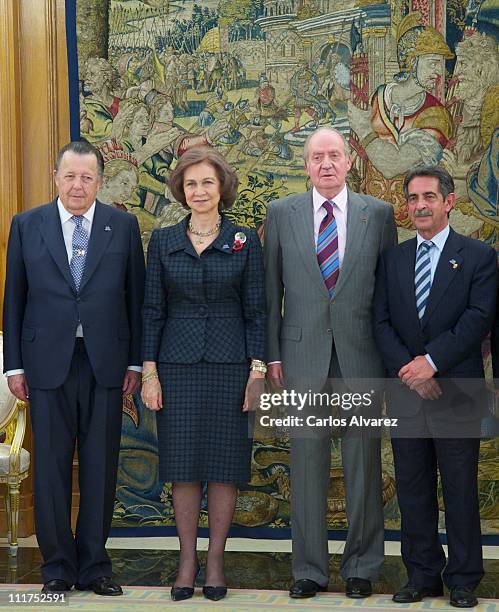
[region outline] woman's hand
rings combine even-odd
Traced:
[[[162,391],[160,382],[157,374],[156,363],[152,362],[144,362],[143,366],[142,377],[143,382],[142,383],[141,398],[145,406],[152,411],[159,411],[163,406]]]
[[[260,396],[264,389],[265,374],[261,372],[250,370],[248,380],[246,385],[244,402],[242,408],[242,412],[255,411],[260,403]]]

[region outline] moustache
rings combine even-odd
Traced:
[[[414,217],[416,218],[423,217],[427,217],[432,216],[432,212],[428,210],[418,210],[414,212]]]

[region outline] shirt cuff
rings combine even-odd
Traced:
[[[269,365],[276,364],[280,364],[283,362],[279,361],[270,361],[272,362],[267,362],[267,366]]]
[[[18,369],[14,370],[10,370],[5,372],[6,377],[14,376],[15,375],[24,374],[24,369]]]
[[[132,365],[128,366],[127,370],[133,371],[141,373],[142,371],[142,367],[140,366],[139,366]]]
[[[437,368],[429,354],[426,354],[425,357],[428,362],[435,371],[438,372],[438,368]]]

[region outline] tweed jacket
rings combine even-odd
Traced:
[[[174,226],[154,231],[149,245],[143,318],[143,359],[147,361],[190,364],[202,361],[222,363],[241,363],[251,358],[264,359],[265,349],[266,321],[262,248],[256,231],[235,225],[223,216],[219,236],[199,257],[186,233],[189,217]],[[243,232],[247,239],[239,250],[233,248],[236,232]]]

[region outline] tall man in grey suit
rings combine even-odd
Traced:
[[[103,161],[100,152],[86,141],[69,143],[58,153],[55,175],[59,196],[53,202],[16,215],[12,222],[9,240],[4,308],[4,364],[11,392],[22,401],[29,397],[34,441],[35,517],[37,538],[42,555],[43,593],[59,593],[72,589],[91,590],[100,595],[122,595],[122,588],[111,580],[111,562],[105,548],[113,512],[121,428],[123,394],[133,393],[140,385],[141,343],[141,311],[144,281],[144,261],[139,229],[136,217],[96,201],[96,194],[102,183]],[[75,443],[78,447],[80,504],[75,536],[71,529],[71,482]]]
[[[382,379],[384,369],[372,335],[371,305],[378,254],[397,243],[392,206],[375,198],[354,193],[346,187],[345,179],[351,165],[347,143],[338,131],[321,128],[309,137],[304,148],[305,168],[314,187],[311,191],[272,202],[269,206],[265,229],[266,288],[268,305],[268,351],[269,375],[274,384],[303,388],[309,381],[312,392],[333,391],[330,380],[335,379]],[[341,445],[349,529],[340,570],[341,575],[346,582],[346,595],[353,598],[368,597],[372,592],[371,580],[375,579],[383,560],[383,522],[381,490],[380,441],[367,432],[346,427],[341,430]],[[294,435],[291,445],[291,508],[294,583],[290,591],[291,598],[312,597],[320,590],[326,590],[329,579],[328,549],[326,515],[331,453],[331,434],[310,437],[304,432]]]

